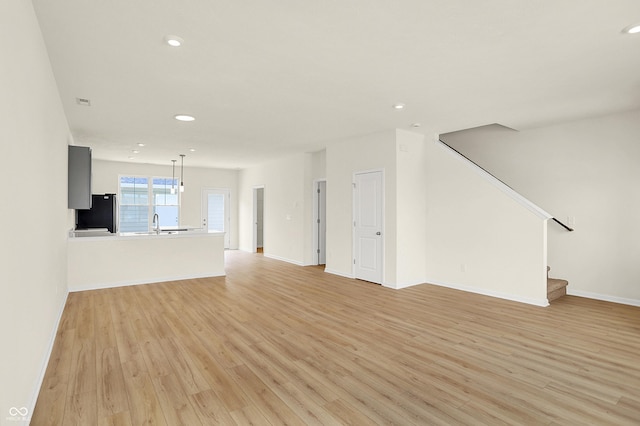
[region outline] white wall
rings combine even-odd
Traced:
[[[385,203],[384,216],[385,227],[384,238],[385,255],[384,266],[384,285],[396,286],[396,131],[392,130],[341,141],[329,145],[326,150],[327,204],[327,250],[326,271],[345,276],[352,276],[353,255],[352,214],[353,191],[352,186],[354,172],[378,169],[384,170],[384,199]]]
[[[309,212],[305,200],[310,196],[304,192],[309,187],[307,170],[310,163],[310,154],[297,154],[259,166],[242,170],[239,177],[239,249],[252,252],[253,230],[253,187],[264,185],[264,255],[304,266],[308,255],[304,252],[307,245],[306,239],[311,238],[305,228],[311,227],[311,220],[307,218]]]
[[[326,178],[326,150],[323,150],[312,153],[311,158],[311,177],[314,179],[322,179]]]
[[[4,40],[0,70],[0,138],[3,160],[4,192],[0,220],[5,225],[2,233],[0,262],[0,340],[2,347],[0,354],[0,423],[16,425],[27,423],[7,419],[11,407],[33,409],[67,291],[66,280],[67,230],[72,221],[71,211],[67,209],[67,146],[70,141],[69,131],[45,47],[31,1],[2,1],[0,5],[0,39]]]
[[[423,135],[401,130],[396,130],[397,194],[396,212],[397,218],[397,243],[395,255],[397,266],[397,277],[395,287],[403,287],[425,282],[425,260],[427,243],[426,226],[427,208],[425,187],[427,179],[425,144]]]
[[[482,178],[467,162],[435,142],[426,143],[427,195],[427,233],[426,277],[428,282],[493,296],[546,306],[546,221],[508,196],[489,181]]]
[[[230,188],[231,199],[230,214],[231,218],[230,241],[230,249],[238,248],[238,171],[234,170],[193,167],[185,166],[184,175],[185,191],[182,195],[180,225],[202,227],[202,190],[216,188]],[[118,193],[118,175],[131,175],[172,177],[172,170],[170,160],[166,166],[147,164],[93,160],[93,178],[92,193]],[[176,176],[179,176],[179,164],[176,168]]]
[[[517,132],[497,126],[487,127],[444,135],[443,139],[530,199],[563,221],[570,217],[575,217],[575,232],[568,232],[549,221],[549,261],[552,276],[567,279],[569,283],[568,292],[575,294],[633,304],[640,304],[640,265],[639,222],[635,219],[640,217],[640,169],[639,165],[640,153],[640,110],[613,115],[570,122],[547,127]]]

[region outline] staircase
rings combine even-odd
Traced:
[[[568,281],[560,279],[551,278],[550,279],[548,275],[551,267],[547,267],[547,298],[549,303],[561,297],[566,295],[566,288],[568,284]]]

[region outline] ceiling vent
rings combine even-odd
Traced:
[[[91,103],[89,99],[83,98],[76,98],[76,102],[78,105],[85,106],[91,106]]]

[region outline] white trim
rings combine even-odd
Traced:
[[[355,277],[353,275],[344,273],[336,270],[328,269],[330,268],[325,268],[323,272],[338,276],[351,279],[355,279]]]
[[[445,150],[456,159],[464,164],[480,176],[484,180],[492,185],[537,216],[543,219],[552,219],[553,216],[529,200],[518,193],[508,186],[486,171],[463,156],[453,150],[437,139],[436,145]]]
[[[151,279],[137,280],[130,280],[106,283],[89,284],[89,285],[78,288],[70,288],[68,292],[74,292],[121,287],[158,283],[165,282],[187,280],[203,278],[221,277],[226,275],[223,269],[222,273],[216,270],[206,274],[188,275],[183,275],[167,277],[159,277]]]
[[[546,298],[542,299],[536,299],[526,298],[504,293],[472,287],[450,283],[439,282],[436,280],[427,280],[426,284],[439,286],[463,291],[471,293],[479,294],[498,298],[523,303],[543,307],[549,306],[548,300]]]
[[[305,266],[303,262],[297,261],[290,259],[278,256],[265,253],[262,253],[264,257],[272,259],[289,263],[299,266]]]
[[[58,314],[57,319],[54,325],[48,346],[46,355],[43,360],[38,378],[35,387],[32,392],[32,396],[28,406],[28,415],[30,419],[34,411],[35,407],[44,379],[45,375],[50,359],[55,342],[59,326],[64,310],[69,293],[69,291],[67,290],[58,308]]]
[[[598,300],[615,303],[640,307],[640,300],[636,299],[623,298],[619,297],[602,294],[570,289],[571,288],[567,287],[567,294],[573,296],[581,297]]]
[[[382,285],[387,288],[399,290],[402,289],[418,285],[425,284],[424,280],[419,282],[411,283],[404,283],[400,284],[398,283],[391,285],[392,284],[383,283]]]

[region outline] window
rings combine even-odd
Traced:
[[[143,177],[121,176],[119,182],[120,201],[119,206],[119,226],[120,232],[147,232],[151,227],[154,214],[158,214],[161,227],[174,227],[179,225],[178,179],[173,179],[173,187],[177,190],[171,195],[172,179],[161,177]]]
[[[202,202],[203,212],[202,216],[203,220],[203,226],[210,232],[214,231],[225,232],[225,248],[229,248],[230,242],[230,191],[229,189],[204,189],[202,193],[203,197]]]
[[[209,193],[208,196],[208,230],[215,231],[219,231],[224,232],[225,228],[224,224],[225,218],[225,205],[224,201],[225,197],[224,194],[218,193]]]

